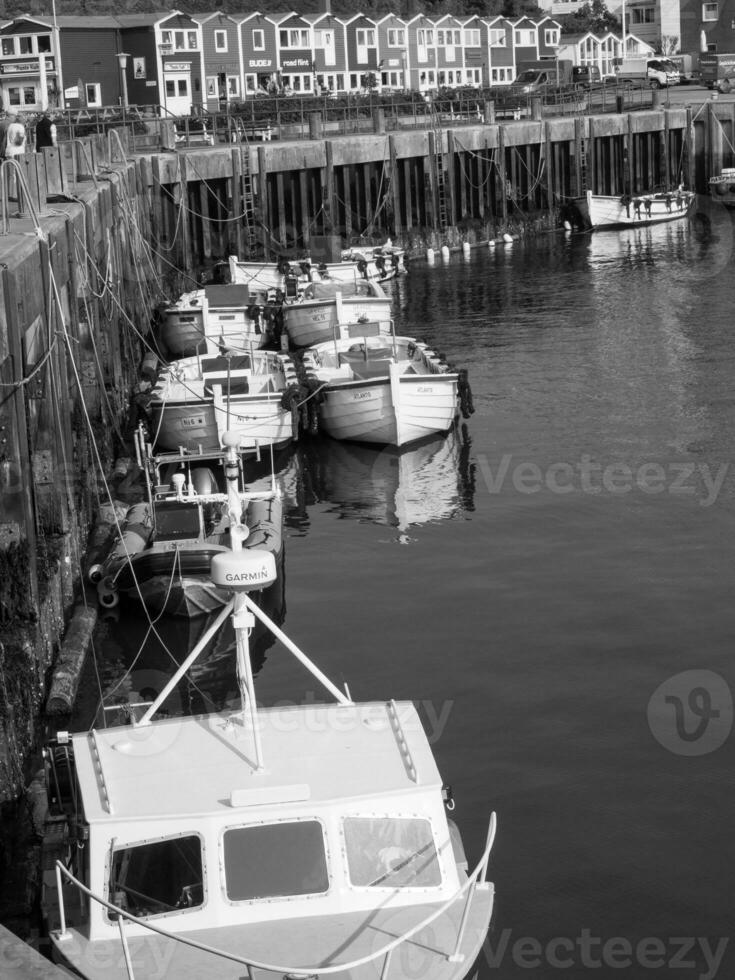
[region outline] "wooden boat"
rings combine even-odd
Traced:
[[[612,196],[596,195],[588,190],[585,198],[589,225],[593,230],[620,227],[646,225],[674,220],[685,217],[695,198],[694,193],[680,188],[676,191],[630,196]]]
[[[223,433],[228,430],[238,433],[241,453],[257,453],[261,447],[286,445],[294,436],[291,393],[299,391],[299,382],[291,359],[286,353],[252,349],[246,354],[190,357],[175,361],[164,368],[150,393],[148,408],[153,441],[158,450],[176,451],[180,449],[211,451],[219,450]]]
[[[291,348],[297,349],[311,346],[331,339],[339,332],[338,328],[354,328],[354,336],[361,336],[366,323],[377,324],[378,333],[389,335],[392,329],[391,300],[377,283],[366,280],[358,280],[352,283],[320,281],[309,283],[299,300],[284,303],[282,311],[283,328]]]
[[[274,300],[270,302],[266,292],[250,290],[246,285],[224,285],[212,285],[183,294],[178,301],[161,309],[158,331],[159,338],[172,359],[184,358],[200,353],[215,354],[220,347],[247,349],[252,344],[256,349],[273,344],[272,315]]]
[[[142,602],[151,613],[190,617],[204,616],[222,607],[228,598],[228,593],[214,586],[209,575],[211,560],[215,554],[230,550],[230,509],[238,500],[242,513],[238,521],[248,530],[246,547],[266,549],[280,561],[283,545],[282,502],[274,483],[264,491],[240,490],[241,466],[230,475],[236,486],[228,493],[218,492],[218,480],[211,468],[222,469],[224,462],[223,454],[186,453],[153,455],[143,436],[141,429],[136,435],[137,456],[143,463],[146,480],[147,499],[131,507],[104,562],[91,568],[88,576],[97,586],[99,603],[104,609],[116,608],[121,595]]]
[[[164,975],[179,980],[223,980],[326,976],[341,980],[408,980],[419,975],[437,980],[460,980],[471,972],[489,927],[495,890],[485,877],[496,828],[495,813],[490,816],[486,846],[469,874],[459,830],[446,811],[455,807],[440,775],[416,709],[410,701],[356,701],[338,687],[256,605],[247,591],[275,579],[274,557],[257,549],[214,556],[212,582],[238,590],[153,703],[133,713],[134,724],[60,735],[46,749],[49,814],[44,835],[44,914],[55,960],[85,980],[123,980]],[[241,700],[236,709],[189,717],[159,717],[159,711],[220,622],[233,612]],[[265,709],[257,705],[247,633],[257,619],[265,623],[334,700],[322,705],[308,700]]]
[[[710,195],[716,202],[728,208],[735,208],[735,168],[723,168],[720,174],[710,178],[709,183]]]
[[[447,363],[424,344],[408,337],[365,336],[359,341],[349,337],[317,345],[303,352],[303,364],[307,373],[322,385],[319,406],[320,427],[333,438],[397,446],[403,446],[416,440],[449,430],[461,408],[466,417],[473,410],[466,372],[451,372]]]

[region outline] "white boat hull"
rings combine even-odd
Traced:
[[[710,179],[709,183],[710,193],[713,200],[719,204],[729,208],[735,208],[735,168],[724,168],[722,173]]]
[[[393,383],[389,377],[373,380],[330,383],[324,391],[324,398],[320,408],[320,417],[323,430],[335,439],[400,446],[450,429],[457,414],[457,377],[454,373],[430,376],[412,375],[398,377]]]
[[[227,398],[203,400],[193,399],[183,402],[153,403],[151,407],[152,428],[158,450],[177,451],[180,447],[190,450],[216,451],[222,447],[221,436],[227,430],[237,433],[240,439],[239,452],[255,452],[259,447],[284,445],[293,439],[292,412],[281,405],[281,395],[276,393],[262,396],[234,396],[229,399],[229,413]]]
[[[586,202],[590,226],[594,229],[647,225],[675,220],[686,216],[695,196],[692,192],[683,191],[660,194],[637,195],[630,199],[626,197],[595,195],[588,191],[586,197]]]
[[[283,307],[283,317],[284,329],[293,348],[304,348],[332,339],[335,335],[339,335],[338,326],[343,325],[358,325],[366,322],[378,324],[378,333],[389,336],[391,328],[391,300],[387,298],[353,297],[342,297],[340,308],[333,300],[326,301],[308,300]]]

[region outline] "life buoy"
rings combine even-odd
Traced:
[[[278,271],[281,275],[285,276],[289,274],[291,270],[290,263],[285,259],[280,259],[277,266]]]

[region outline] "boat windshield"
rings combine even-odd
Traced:
[[[437,886],[441,884],[441,871],[430,822],[420,818],[384,818],[346,817],[343,822],[343,827],[350,881],[355,886],[400,888]]]
[[[154,505],[154,517],[156,533],[156,539],[160,541],[198,538],[201,532],[200,515],[199,508],[196,504],[166,501]]]
[[[234,828],[225,831],[223,841],[227,898],[232,901],[240,901],[313,894],[327,891],[329,884],[323,829],[317,820],[305,820]]]
[[[139,917],[161,915],[203,905],[202,841],[196,834],[137,844],[113,850],[108,901]]]

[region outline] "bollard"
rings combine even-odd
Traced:
[[[540,121],[542,117],[542,100],[540,96],[536,95],[531,97],[531,119],[535,121]]]
[[[443,261],[448,261],[450,257],[450,248],[446,245],[441,246],[441,256]]]
[[[433,248],[428,248],[426,251],[426,259],[428,264],[434,264],[435,258],[435,254]]]
[[[386,124],[384,107],[374,107],[372,114],[373,122],[373,130],[375,134],[385,134],[386,130]]]
[[[322,112],[313,112],[309,114],[309,133],[310,139],[316,140],[324,138],[324,122]]]
[[[470,243],[464,242],[462,245],[463,258],[467,259],[470,257],[471,249]]]
[[[623,114],[625,106],[625,94],[616,94],[616,114]]]
[[[493,100],[486,100],[484,104],[484,123],[488,125],[493,125],[495,122],[495,105]]]
[[[659,87],[652,90],[652,108],[656,109],[661,107],[662,99],[662,91]]]

